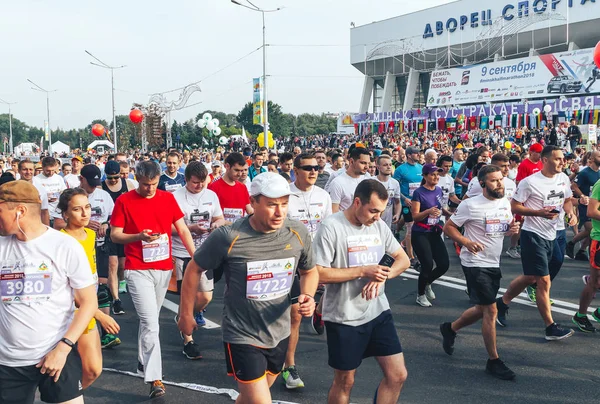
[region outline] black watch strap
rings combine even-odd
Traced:
[[[75,344],[75,343],[70,340],[67,338],[63,338],[58,342],[62,342],[69,346],[71,348],[73,348]]]

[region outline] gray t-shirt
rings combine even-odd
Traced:
[[[389,227],[381,219],[370,226],[355,226],[348,221],[342,211],[330,216],[322,222],[314,240],[314,245],[316,264],[328,268],[347,268],[356,266],[378,264],[384,253],[392,254],[400,249],[400,245],[393,235]],[[375,299],[368,301],[361,296],[363,287],[371,280],[367,278],[361,278],[338,284],[326,284],[323,309],[323,320],[353,326],[358,326],[373,320],[390,307],[385,292],[385,285],[381,290],[380,295]]]
[[[193,259],[202,269],[209,270],[222,269],[226,283],[222,324],[223,342],[235,344],[247,344],[265,348],[272,348],[290,335],[290,290],[297,270],[309,270],[315,267],[312,254],[311,239],[305,226],[299,221],[286,219],[281,229],[271,233],[260,233],[251,228],[249,216],[236,221],[233,225],[217,228],[196,251]]]
[[[325,171],[323,173],[319,173],[315,185],[323,189],[324,189],[330,177],[330,173],[329,173]]]

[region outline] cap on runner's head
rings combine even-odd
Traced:
[[[80,156],[75,155],[75,156],[72,157],[71,161],[76,160],[81,161],[79,162],[83,162],[83,158]]]
[[[113,160],[106,162],[105,169],[105,174],[108,176],[112,176],[120,174],[120,165],[117,161]]]
[[[430,174],[436,172],[441,172],[444,170],[443,169],[433,164],[425,164],[424,166],[423,164],[422,173],[423,175]]]
[[[93,187],[97,187],[97,186],[101,185],[101,172],[99,168],[95,165],[85,165],[81,170],[80,175],[85,178],[89,185]]]
[[[406,148],[406,153],[407,155],[412,154],[418,154],[420,153],[420,149],[416,147],[412,146],[410,146]]]
[[[530,149],[529,147],[530,152],[540,153],[543,151],[543,147],[540,143],[536,143],[532,145],[531,144]]]
[[[213,160],[212,167],[220,167],[221,165],[220,161],[216,160],[214,162]]]
[[[278,198],[290,195],[296,195],[290,191],[289,184],[279,173],[266,172],[260,174],[255,177],[251,184],[250,195],[253,196],[263,195],[269,198]]]
[[[41,204],[39,193],[37,189],[33,184],[23,180],[18,180],[5,183],[0,186],[0,202],[34,203]]]

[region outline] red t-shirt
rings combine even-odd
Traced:
[[[222,177],[214,182],[208,185],[208,188],[217,194],[221,207],[223,210],[225,220],[234,221],[246,215],[246,207],[250,202],[250,198],[248,190],[244,184],[237,182],[232,186],[226,183]]]
[[[154,269],[159,270],[171,270],[173,266],[171,256],[172,233],[171,226],[178,220],[185,217],[174,197],[171,193],[157,189],[155,196],[151,198],[141,197],[136,190],[132,190],[117,198],[111,218],[111,226],[122,227],[125,234],[137,234],[147,228],[154,232],[168,235],[169,244],[168,253],[169,257],[163,260],[151,262],[143,262],[142,241],[133,242],[125,245],[124,249],[126,257],[125,269],[134,270]]]
[[[517,182],[522,180],[527,177],[537,172],[542,170],[543,166],[541,159],[536,163],[532,162],[528,157],[520,163],[517,174],[516,179]]]

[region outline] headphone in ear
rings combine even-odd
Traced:
[[[482,188],[482,189],[486,187],[485,182],[480,182],[480,184]]]
[[[19,211],[17,211],[17,217],[20,217],[21,216],[21,212]]]

